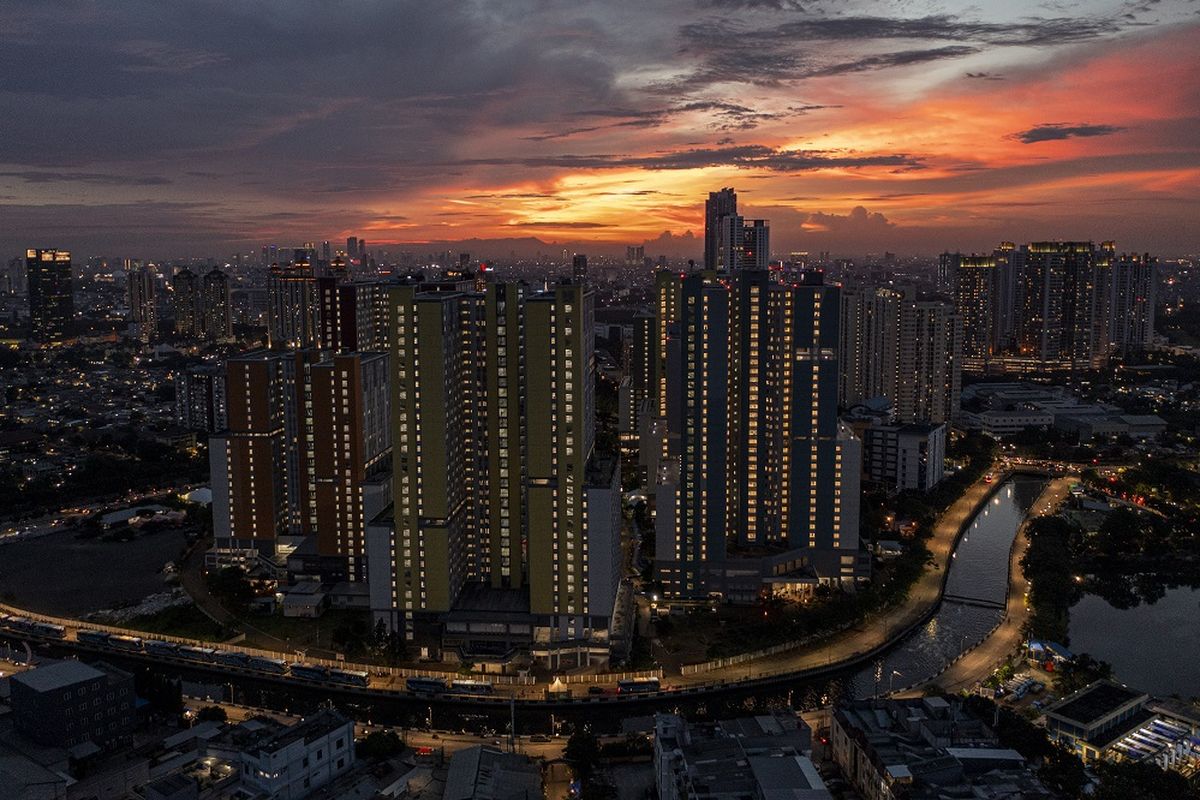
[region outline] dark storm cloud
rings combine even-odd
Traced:
[[[1123,131],[1122,127],[1102,124],[1098,125],[1087,124],[1077,125],[1070,125],[1059,123],[1046,123],[1011,135],[1011,137],[1027,144],[1074,138],[1105,136]]]
[[[83,183],[108,186],[140,186],[167,185],[173,182],[165,177],[149,175],[145,176],[74,172],[20,171],[11,172],[0,172],[0,178],[8,177],[17,178],[27,183],[38,184],[61,183]]]
[[[521,166],[529,168],[603,169],[620,168],[637,168],[651,170],[676,170],[723,166],[748,169],[762,169],[777,172],[800,172],[832,168],[891,167],[918,169],[922,167],[922,159],[905,154],[871,155],[844,155],[821,151],[805,151],[783,150],[760,145],[745,145],[719,148],[700,148],[643,156],[607,154],[568,154],[543,156],[466,159],[450,163],[445,166]]]
[[[586,102],[610,104],[614,71],[607,59],[582,48],[556,47],[547,32],[470,4],[356,3],[332,7],[316,0],[270,0],[258,3],[39,3],[10,0],[0,12],[0,114],[23,123],[10,126],[0,141],[0,163],[58,166],[159,159],[210,172],[210,164],[273,169],[277,182],[294,183],[287,175],[303,175],[296,165],[374,166],[432,161],[483,124],[504,125],[554,118]]]
[[[813,104],[789,106],[783,111],[761,111],[743,104],[716,100],[702,100],[681,103],[673,106],[652,108],[638,110],[626,108],[594,109],[573,112],[568,116],[583,118],[616,119],[618,121],[602,124],[580,126],[523,137],[530,141],[545,141],[567,138],[584,133],[623,128],[654,128],[664,125],[679,115],[693,113],[712,114],[712,119],[708,126],[715,131],[752,130],[764,122],[782,119],[836,106]]]
[[[679,27],[679,56],[692,59],[696,66],[684,76],[661,82],[656,88],[664,93],[689,92],[720,83],[746,83],[761,86],[776,86],[789,81],[902,66],[973,55],[988,46],[1055,46],[1100,38],[1120,30],[1117,21],[1100,18],[1032,18],[1003,23],[983,22],[950,15],[935,15],[908,19],[871,16],[788,16],[773,25],[754,25],[741,20],[715,16]],[[954,41],[956,45],[885,52],[850,59],[822,57],[813,43],[866,42],[889,40]],[[738,42],[754,43],[752,47],[730,46]]]
[[[912,65],[949,58],[958,58],[979,52],[979,48],[964,46],[947,46],[933,49],[901,51],[866,57],[860,59],[829,65],[806,73],[801,77],[818,77]]]

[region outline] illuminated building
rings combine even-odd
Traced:
[[[182,268],[172,278],[172,306],[174,321],[174,331],[177,336],[193,337],[199,334],[204,326],[200,317],[201,301],[201,288],[196,275],[187,268]]]
[[[226,372],[224,365],[209,364],[190,367],[176,372],[174,380],[176,415],[176,423],[185,429],[217,433],[223,431],[227,427]]]
[[[1034,242],[1029,245],[1021,278],[1022,302],[1018,328],[1017,353],[1021,360],[1040,370],[1086,370],[1102,366],[1107,357],[1103,317],[1102,293],[1096,291],[1098,252],[1091,242]]]
[[[155,282],[154,274],[147,268],[143,267],[127,272],[127,294],[129,309],[129,318],[133,335],[142,342],[149,342],[157,335],[157,316]]]
[[[31,326],[31,339],[43,343],[60,343],[67,338],[74,315],[73,281],[70,251],[47,249],[28,249],[26,255],[26,266]]]
[[[588,263],[586,254],[577,254],[573,255],[572,268],[572,272],[573,280],[578,283],[586,283],[587,279]]]
[[[655,367],[657,374],[657,387],[654,393],[658,403],[658,417],[667,418],[666,396],[667,354],[669,332],[671,327],[679,318],[681,300],[680,295],[683,277],[679,273],[668,270],[659,270],[655,275],[656,298],[655,316],[656,320],[655,338],[657,350],[655,361]]]
[[[997,260],[993,255],[959,256],[954,274],[954,290],[955,302],[962,323],[962,364],[965,371],[984,375],[997,350],[996,318],[998,309]]]
[[[201,278],[184,267],[172,277],[172,304],[175,335],[207,339],[213,341],[225,341],[232,338],[232,314],[231,291],[228,275],[218,269],[212,269]]]
[[[374,616],[409,637],[459,651],[465,657],[502,658],[516,647],[554,664],[607,658],[607,636],[619,580],[619,469],[616,460],[594,454],[593,294],[579,283],[567,281],[535,294],[519,283],[488,283],[484,295],[471,291],[469,281],[438,285],[403,284],[390,289],[392,344],[393,507],[371,526],[369,556]]]
[[[201,311],[199,317],[202,324],[202,332],[205,338],[215,341],[225,341],[232,338],[232,318],[230,285],[228,277],[224,272],[214,268],[203,277],[201,292]]]
[[[278,562],[308,539],[320,573],[333,580],[362,580],[366,578],[365,545],[367,522],[390,502],[390,435],[386,353],[324,354],[318,351],[303,350],[290,352],[258,351],[227,360],[225,380],[227,431],[209,439],[212,481],[215,546],[209,560],[265,556]]]
[[[387,284],[380,282],[351,282],[342,274],[332,274],[316,278],[317,316],[317,343],[321,349],[353,351],[386,351],[388,347],[387,332]]]
[[[890,400],[900,422],[947,422],[957,413],[961,388],[962,326],[954,304],[938,299],[919,299],[913,289],[905,287],[849,288],[842,292],[841,315],[839,400],[844,408],[878,397]]]
[[[989,255],[943,254],[943,261],[950,264],[956,306],[962,319],[963,368],[972,373],[1047,373],[1100,368],[1110,357],[1128,358],[1145,351],[1152,341],[1157,261],[1148,255],[1118,255],[1113,242],[1038,242],[1020,246],[1005,241]]]
[[[1151,346],[1153,342],[1157,288],[1157,259],[1147,254],[1129,254],[1113,258],[1112,267],[1112,295],[1110,321],[1110,340],[1113,352],[1119,358],[1126,359],[1144,354]]]
[[[734,601],[754,601],[762,591],[794,592],[818,580],[849,581],[865,576],[868,567],[858,547],[858,517],[861,444],[837,419],[839,288],[824,285],[820,272],[801,273],[799,281],[779,283],[763,270],[744,270],[727,278],[703,272],[688,275],[680,281],[679,318],[669,328],[666,373],[667,457],[658,471],[656,518],[656,567],[668,598],[703,599],[715,593]]]
[[[268,279],[268,338],[271,349],[292,349],[317,346],[320,307],[317,300],[317,283],[311,265],[303,260],[288,266],[272,265]]]
[[[726,546],[726,501],[729,478],[727,463],[729,404],[729,344],[730,292],[726,286],[695,272],[680,281],[680,317],[670,325],[666,362],[667,385],[662,398],[667,407],[668,457],[656,490],[656,572],[667,597],[700,599],[708,596],[707,566],[724,563]]]
[[[728,267],[729,250],[735,243],[725,238],[728,228],[724,223],[725,218],[737,215],[737,197],[733,188],[724,188],[716,192],[711,192],[705,204],[705,245],[703,265],[705,269],[716,270]]]

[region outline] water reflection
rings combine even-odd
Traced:
[[[1044,485],[1040,479],[1019,477],[1006,482],[970,523],[954,554],[947,577],[945,602],[929,622],[903,640],[883,657],[882,663],[860,671],[849,681],[848,692],[853,696],[864,697],[889,690],[889,682],[896,689],[921,683],[937,676],[960,654],[984,639],[1002,618],[1008,583],[1008,565],[1011,546],[1018,528]]]

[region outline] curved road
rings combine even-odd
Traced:
[[[665,682],[669,689],[693,692],[730,687],[735,684],[830,672],[834,669],[851,666],[903,637],[909,630],[925,621],[937,609],[943,590],[947,565],[960,533],[979,508],[1007,476],[998,474],[992,482],[982,479],[968,489],[939,519],[927,544],[931,554],[932,568],[926,570],[911,590],[906,603],[826,641],[750,661],[743,664],[687,675],[673,675]],[[403,691],[404,674],[428,674],[449,679],[456,676],[452,673],[429,670],[390,670],[367,664],[337,663],[337,667],[372,672],[371,689],[379,691]],[[76,620],[58,619],[0,606],[0,610],[67,626],[67,642],[78,645],[75,635],[79,628],[96,628],[147,638],[144,632],[102,626],[82,625]],[[546,683],[516,685],[496,684],[497,693],[527,701],[545,699]],[[588,683],[571,685],[576,695],[588,685],[613,685],[619,676],[603,675],[587,676]],[[229,648],[274,658],[292,659],[293,654],[237,647]],[[149,637],[191,644],[214,645],[154,634]]]

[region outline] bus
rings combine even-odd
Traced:
[[[409,692],[421,694],[432,694],[446,691],[447,686],[444,680],[436,678],[426,677],[411,677],[406,680],[406,687]]]
[[[288,670],[288,664],[285,660],[259,656],[249,657],[247,666],[252,669],[279,675],[286,674]]]
[[[205,647],[189,646],[185,645],[178,648],[178,656],[195,661],[212,662],[216,654],[216,649]]]
[[[64,626],[49,623],[39,622],[33,622],[29,629],[31,633],[55,639],[65,639],[66,635],[66,630]]]
[[[490,682],[477,680],[463,679],[456,679],[451,682],[450,687],[451,692],[460,694],[481,695],[492,695],[494,690]]]
[[[233,667],[246,667],[250,659],[248,655],[244,653],[235,651],[226,651],[218,650],[215,654],[215,661],[220,664]]]
[[[309,680],[324,681],[328,678],[328,671],[323,667],[296,662],[290,665],[290,672],[293,677]]]
[[[139,652],[143,650],[143,641],[141,638],[124,635],[109,635],[107,642],[108,646],[119,649]]]
[[[155,655],[170,656],[174,656],[178,655],[179,646],[175,643],[159,640],[147,639],[144,644],[146,652]]]
[[[336,669],[330,669],[328,679],[334,682],[363,687],[369,686],[370,680],[369,673],[363,671],[359,671]]]
[[[660,682],[658,678],[647,678],[643,679],[636,679],[617,681],[618,693],[622,694],[645,693],[656,692],[660,691]]]
[[[111,634],[100,631],[85,629],[80,629],[77,633],[77,640],[82,643],[97,645],[107,645]]]

